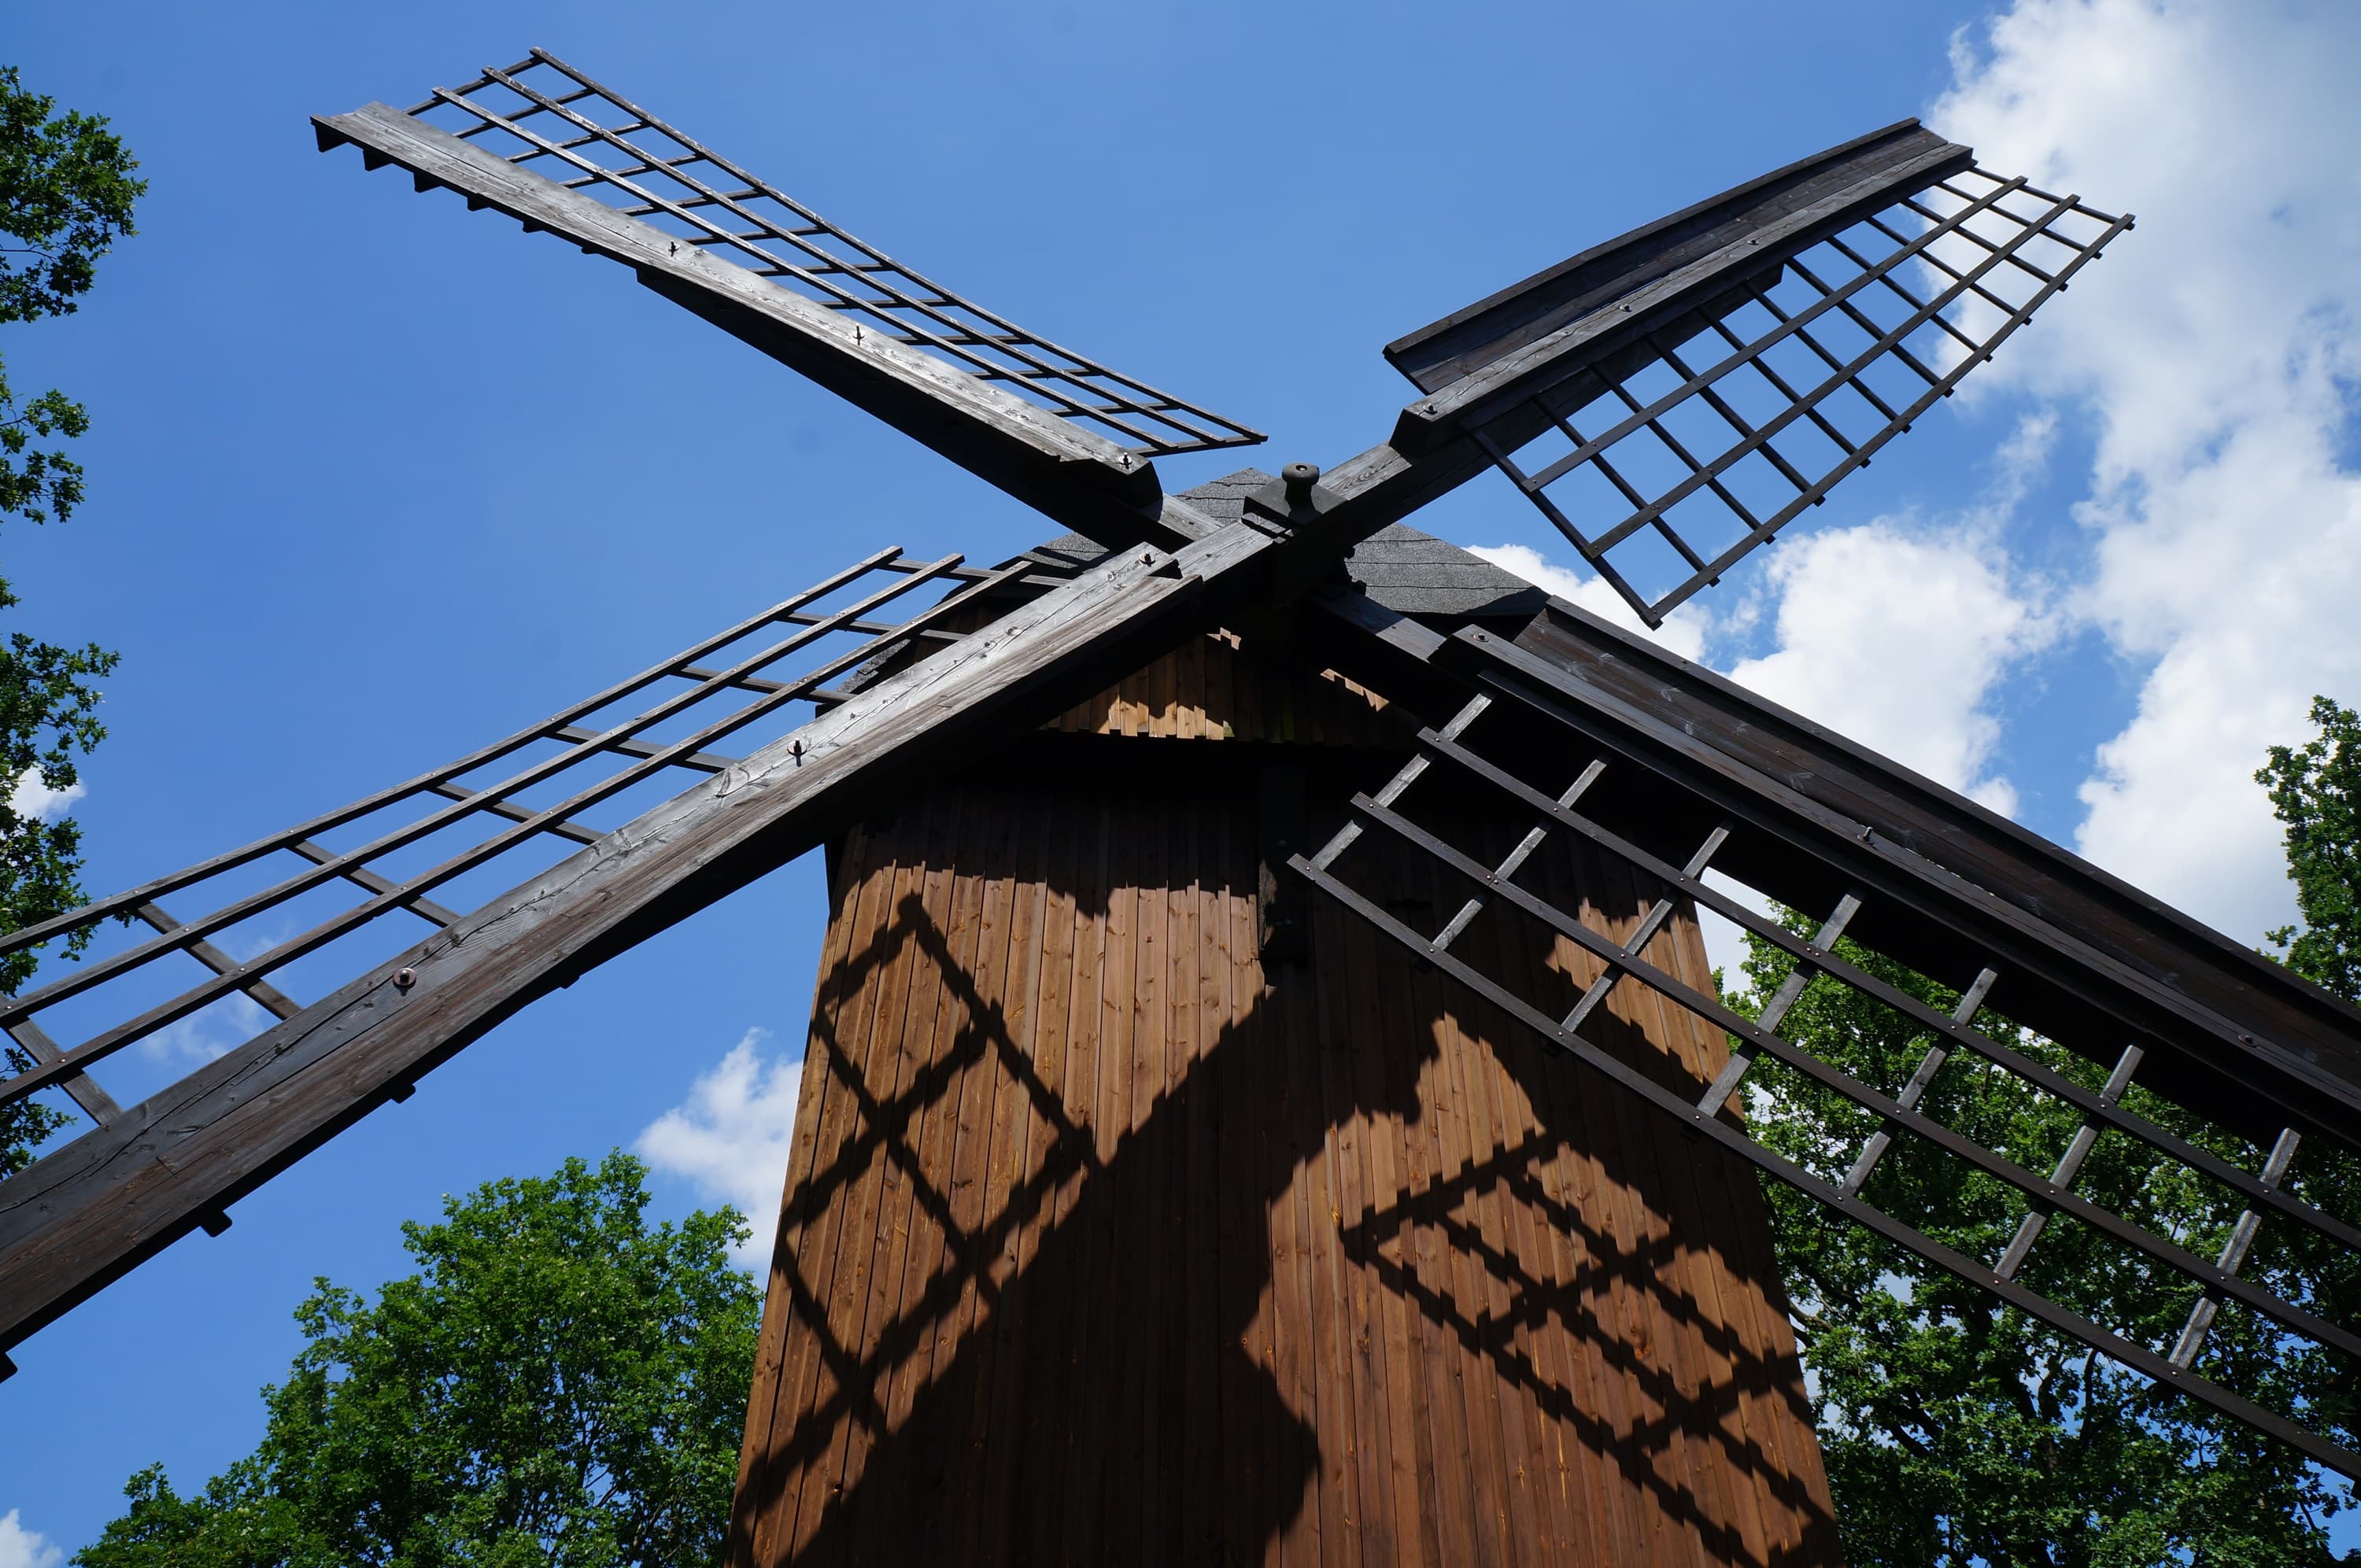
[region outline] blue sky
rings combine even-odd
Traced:
[[[857,233],[1032,328],[1275,434],[1250,460],[1335,462],[1381,439],[1410,390],[1378,357],[1381,343],[1575,250],[1766,169],[1903,115],[1927,112],[1995,166],[2141,215],[2141,225],[1947,411],[1839,491],[1805,536],[1668,632],[1675,644],[1958,785],[2250,940],[2288,906],[2251,772],[2268,740],[2293,738],[2313,688],[2361,697],[2361,637],[2348,622],[2361,553],[2351,427],[2361,190],[2330,149],[2361,141],[2343,84],[2361,61],[2361,13],[2341,6],[1733,5],[755,6],[422,5],[390,14],[317,6],[98,4],[13,16],[6,49],[30,87],[115,119],[152,181],[139,225],[78,317],[9,332],[7,369],[21,392],[58,384],[90,405],[92,499],[71,524],[6,535],[24,630],[123,651],[80,816],[93,892],[137,882],[358,795],[537,717],[886,543],[994,560],[1051,532],[1014,503],[633,284],[624,271],[312,146],[308,115],[415,98],[541,44],[608,80]],[[633,1143],[671,1108],[709,1136],[659,1180],[667,1212],[713,1192],[776,1190],[759,1146],[809,998],[822,890],[812,862],[782,872],[532,1009],[236,1211],[225,1238],[188,1240],[21,1347],[0,1408],[0,1568],[94,1538],[129,1472],[158,1459],[192,1486],[247,1449],[298,1339],[289,1312],[318,1274],[363,1288],[403,1268],[397,1225],[475,1183]],[[1578,591],[1568,550],[1498,480],[1437,507],[1424,524]],[[1236,466],[1218,454],[1159,464],[1173,489]],[[1939,587],[1940,610],[1897,620],[1901,584]]]

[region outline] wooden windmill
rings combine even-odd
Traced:
[[[0,1092],[70,1096],[96,1126],[0,1185],[0,1347],[23,1339],[291,1164],[533,1000],[816,845],[829,851],[831,902],[741,1474],[733,1562],[1833,1562],[1827,1495],[1756,1178],[1767,1173],[1946,1273],[2350,1476],[2361,1471],[2338,1412],[2278,1408],[2209,1374],[2207,1329],[2233,1311],[2327,1354],[2361,1355],[2298,1266],[2361,1235],[2304,1200],[2295,1153],[2361,1139],[2361,1014],[2008,821],[1403,524],[1431,499],[1498,468],[1651,624],[1785,528],[1949,393],[2130,223],[1976,167],[1971,152],[1906,121],[1800,161],[1583,253],[1387,346],[1418,391],[1384,442],[1323,472],[1301,462],[1166,495],[1154,460],[1262,438],[1024,331],[880,253],[613,91],[544,52],[401,111],[379,104],[315,122],[319,138],[577,245],[1038,509],[1064,536],[990,568],[879,552],[550,718],[378,794],[1,941],[15,951],[115,915],[149,931],[0,1006],[18,1065]],[[2040,1241],[2067,1225],[2186,1278],[2186,1329],[2147,1344],[2058,1303]],[[2226,1247],[2197,1256],[2076,1181],[2101,1137],[2214,1184],[2241,1213]],[[2004,1256],[1970,1258],[1875,1207],[1882,1161],[1943,1161],[2006,1190],[2023,1218]],[[1926,1058],[1905,1083],[1862,1083],[1779,1033],[1806,981],[1850,989],[1925,1029]],[[2079,1110],[2084,1131],[2060,1157],[2027,1166],[1922,1113],[1948,1058]],[[240,993],[277,1021],[144,1103],[118,1107],[91,1075],[126,1045]],[[1741,1112],[1782,1073],[1861,1107],[1866,1141],[1807,1169],[1757,1143]],[[1723,1006],[1697,938],[1708,908],[1793,954],[1797,976],[1754,1021]],[[2255,1146],[2246,1165],[2180,1138],[2122,1103],[2133,1079]],[[1839,934],[1962,992],[1938,1013],[1838,952]],[[2095,1064],[2079,1077],[2028,1056],[1986,1005]],[[294,911],[302,933],[236,959],[219,938]],[[350,980],[298,1002],[273,977],[333,960]],[[1759,894],[1818,921],[1805,936],[1760,913]]]

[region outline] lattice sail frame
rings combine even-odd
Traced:
[[[2131,223],[1974,170],[1971,154],[1906,122],[1791,167],[1553,269],[1536,307],[1488,339],[1484,319],[1506,296],[1472,308],[1477,350],[1412,374],[1424,391],[1386,444],[1312,482],[1258,490],[1243,523],[1185,512],[1174,539],[1074,578],[1022,557],[988,575],[883,554],[625,684],[439,770],[1,942],[16,951],[112,915],[156,931],[3,1005],[0,1022],[32,1065],[0,1082],[0,1101],[63,1091],[101,1125],[0,1186],[0,1258],[40,1302],[1,1301],[12,1343],[234,1200],[537,992],[711,897],[708,864],[802,812],[881,798],[855,751],[951,766],[964,720],[989,739],[1060,682],[1227,608],[1253,612],[1324,576],[1339,552],[1491,465],[1503,466],[1650,620],[1658,619],[1871,458]],[[2304,1201],[2299,1147],[2350,1150],[2361,1127],[2361,1050],[2347,1017],[2328,1025],[2350,1060],[2307,1079],[2267,1028],[2184,997],[2147,998],[2057,927],[2011,942],[1974,883],[1938,885],[1868,825],[1795,800],[1787,775],[1752,776],[1682,749],[1676,725],[1614,709],[1562,664],[1467,627],[1436,651],[1352,595],[1325,592],[1320,630],[1399,674],[1403,653],[1477,692],[1385,792],[1354,803],[1356,825],[1298,870],[1402,944],[1641,1098],[1934,1266],[2350,1475],[2361,1472],[2345,1412],[2279,1409],[2201,1370],[2225,1310],[2267,1326],[2290,1354],[2361,1357],[2361,1337],[2312,1310],[2334,1305],[2299,1267],[2316,1243],[2349,1258],[2361,1231]],[[829,338],[800,362],[895,383],[903,428],[927,441],[941,382],[1005,385],[1059,421],[1112,430],[1147,454],[1243,443],[1252,433],[1062,351],[935,287],[550,56],[539,54],[401,113],[379,105],[319,123],[323,147],[340,141],[630,263],[701,313],[722,308],[692,263],[712,254],[755,318],[788,286],[805,317],[853,318],[942,376],[924,385]],[[1518,879],[1546,833],[1564,833],[1765,938],[1815,983],[1850,988],[1925,1030],[1928,1047],[1899,1086],[1865,1083],[1778,1033],[1801,983],[1749,1021],[1646,960],[1662,903],[1626,948],[1589,940],[1557,891]],[[2068,1228],[2142,1255],[2189,1282],[2176,1332],[2148,1343],[2035,1287]],[[1678,1095],[1589,1047],[1582,1023],[1636,990],[1700,1014],[1741,1042],[1721,1080]],[[1972,1258],[1873,1206],[1880,1172],[1931,1152],[2019,1195],[2023,1212],[1996,1260]],[[1946,1061],[1969,1058],[2079,1111],[2082,1127],[2042,1172],[1934,1120]],[[1004,398],[954,458],[1005,484],[1012,453],[1045,455],[1013,488],[1048,511],[1120,528],[1122,506],[1085,504],[1113,444],[1086,433],[1042,444]],[[2125,1138],[2221,1196],[2220,1238],[2162,1238],[2077,1188],[2100,1138]],[[1777,1069],[1845,1100],[1875,1125],[1837,1168],[1813,1169],[1756,1142],[1733,1114],[1733,1092]],[[2129,1101],[2191,1065],[2223,1079],[2246,1069],[2290,1117],[2253,1134],[2256,1169],[2165,1129]],[[128,1113],[88,1076],[126,1047],[239,998],[271,1025]],[[1469,902],[1431,936],[1356,893],[1349,850],[1368,831],[1398,837],[1470,885]],[[1839,934],[1874,945],[1892,909],[1933,927],[1961,1003],[1943,1016],[1830,951]],[[1417,823],[1412,789],[1451,776],[1532,814],[1536,828],[1506,861],[1485,863]],[[1511,916],[1575,940],[1598,964],[1576,996],[1471,961],[1466,933]],[[2105,1076],[2058,1071],[1978,1013],[2041,986],[2081,990],[2106,1040],[2052,1031]],[[871,613],[925,583],[1039,598],[977,626],[961,603],[889,625]],[[466,916],[435,900],[577,844],[574,883],[532,882]],[[707,781],[612,834],[586,817],[684,769]],[[945,649],[908,672],[906,707],[845,691],[918,638]],[[1806,941],[1708,880],[1736,864],[1757,892],[1827,916]],[[1642,592],[1621,564],[1653,539],[1687,573],[1666,593]],[[1711,554],[1682,530],[1708,500],[1730,510],[1741,538]],[[289,1133],[241,1095],[249,1084],[309,1102],[310,1124]],[[281,986],[329,955],[348,983],[303,1008]],[[577,952],[565,925],[593,926],[617,887],[634,913]],[[1563,489],[1588,478],[1609,486],[1610,527]],[[445,936],[408,948],[379,934],[415,916]],[[652,685],[686,680],[651,708],[609,711]],[[160,898],[227,898],[184,924]],[[373,1029],[375,1058],[342,1067],[334,1053]],[[797,628],[782,644],[724,650],[781,622]],[[707,748],[772,735],[745,762]],[[1685,817],[1703,823],[1688,845],[1654,841]],[[803,728],[785,717],[799,701],[824,710]],[[840,633],[855,646],[801,663]],[[266,923],[303,913],[291,938]]]
[[[1462,671],[1472,695],[1377,794],[1355,796],[1345,826],[1293,869],[1404,950],[1579,1059],[1631,1099],[1716,1141],[1932,1270],[1976,1288],[2105,1357],[2359,1480],[2355,1409],[2296,1408],[2268,1387],[2280,1363],[2321,1356],[2347,1376],[2361,1369],[2361,1334],[2346,1318],[2361,1227],[2302,1194],[2338,1190],[2338,1163],[2356,1157],[2355,1117],[2299,1074],[2255,1063],[2242,1095],[2208,1096],[2201,1081],[2218,1067],[2189,1050],[2188,1029],[2255,1044],[2246,1020],[2202,1013],[2168,1031],[2071,925],[2043,931],[1982,889],[1850,817],[1695,742],[1699,725],[1672,726],[1626,708],[1554,650],[1585,642],[1581,613],[1557,602],[1516,640],[1466,627],[1436,655]],[[1649,950],[1677,902],[1716,914],[1766,944],[1794,967],[1755,1018],[1682,981]],[[1592,1041],[1584,1025],[1602,1007],[1635,1008],[1651,996],[1729,1033],[1729,1064],[1710,1083],[1671,1086]],[[1880,1175],[1911,1163],[1993,1184],[2014,1208],[2005,1243],[1979,1257],[1881,1208]],[[1916,1034],[1916,1059],[1893,1081],[1868,1082],[1781,1030],[1810,986],[1839,988]],[[1947,1062],[1974,1065],[1979,1125],[2046,1100],[2071,1108],[2080,1124],[2062,1147],[1993,1148],[1938,1119]],[[1798,1158],[1749,1131],[1746,1099],[1803,1092],[1841,1102],[1859,1123],[1859,1143]],[[1366,840],[1423,858],[1465,900],[1431,932],[1359,885]],[[1601,894],[1537,875],[1553,839],[1614,880],[1668,889],[1620,945],[1584,924],[1579,903]],[[2202,1192],[2212,1218],[2191,1234],[2158,1234],[2137,1215],[2151,1183]],[[1932,953],[1957,1004],[1940,1009],[1848,956],[1890,960],[1900,950],[1924,967]],[[1548,972],[1518,960],[1517,927],[1578,943],[1595,966],[1587,976]],[[1498,861],[1458,839],[1474,800],[1533,826]],[[2082,1027],[2059,1041],[2080,1063],[1993,1009],[2050,1011],[2068,993]],[[2081,1185],[2103,1138],[2133,1161],[2103,1192]],[[1807,932],[1764,914],[1765,900],[1815,914]],[[2203,1126],[2193,1137],[2153,1119],[2175,1103]],[[2215,1356],[2224,1314],[2241,1318],[2231,1351]],[[2324,1154],[2306,1174],[2293,1163],[2305,1148]],[[1852,759],[1816,758],[1831,778]]]
[[[0,1080],[0,1107],[56,1088],[102,1129],[120,1117],[123,1108],[90,1072],[129,1047],[181,1026],[183,1043],[217,1055],[307,1005],[289,991],[323,992],[406,946],[417,930],[403,915],[442,930],[464,918],[435,897],[459,895],[463,910],[608,835],[624,815],[739,762],[709,749],[730,740],[749,751],[797,729],[803,717],[840,704],[868,669],[909,648],[953,645],[974,630],[983,595],[1034,591],[1070,574],[1029,555],[983,572],[954,556],[917,563],[890,546],[626,679],[484,747],[293,827],[0,938],[0,954],[23,952],[110,920],[148,927],[145,939],[103,943],[95,955],[0,1005],[0,1024],[30,1063]],[[309,967],[332,983],[299,987],[285,975],[316,955],[329,960]],[[880,620],[914,594],[941,600],[899,620]],[[176,917],[163,900],[203,899],[204,913]]]
[[[1612,241],[1389,345],[1388,357],[1433,397],[1406,415],[1453,418],[1446,405],[1482,389],[1480,404],[1453,421],[1651,627],[1800,517],[1953,390],[2134,221],[1977,168],[1970,151],[1904,121]],[[1681,262],[1712,276],[1679,310],[1656,309],[1655,288]],[[1589,352],[1554,368],[1547,349],[1554,337],[1587,344]],[[1504,389],[1482,385],[1506,367],[1515,373]]]
[[[1153,388],[1025,330],[886,256],[641,106],[543,49],[511,66],[489,69],[459,88],[439,88],[406,113],[653,226],[675,239],[785,286],[904,345],[928,352],[961,372],[1006,388],[1049,411],[1149,456],[1258,444],[1260,433]]]

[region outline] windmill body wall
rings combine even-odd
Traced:
[[[1212,638],[1149,668],[1052,726],[1050,762],[1010,761],[851,835],[840,850],[738,1493],[734,1563],[1819,1563],[1835,1561],[1826,1487],[1752,1173],[1594,1086],[1543,1043],[1387,952],[1359,922],[1315,906],[1307,962],[1262,964],[1268,762],[1384,776],[1399,720],[1343,683],[1271,675]],[[1701,1086],[1721,1063],[1717,1036],[1619,993],[1604,1035],[1667,1080]],[[1566,854],[1543,864],[1602,930],[1627,933],[1644,894]],[[1482,921],[1463,940],[1563,975],[1569,1002],[1594,971],[1574,945],[1515,953]],[[1433,927],[1462,896],[1404,860],[1385,896]],[[1686,913],[1655,937],[1650,958],[1701,980],[1707,960]],[[1525,824],[1477,825],[1504,850]]]

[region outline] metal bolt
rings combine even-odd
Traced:
[[[406,992],[415,984],[417,977],[414,968],[405,967],[398,970],[392,981],[398,990]]]

